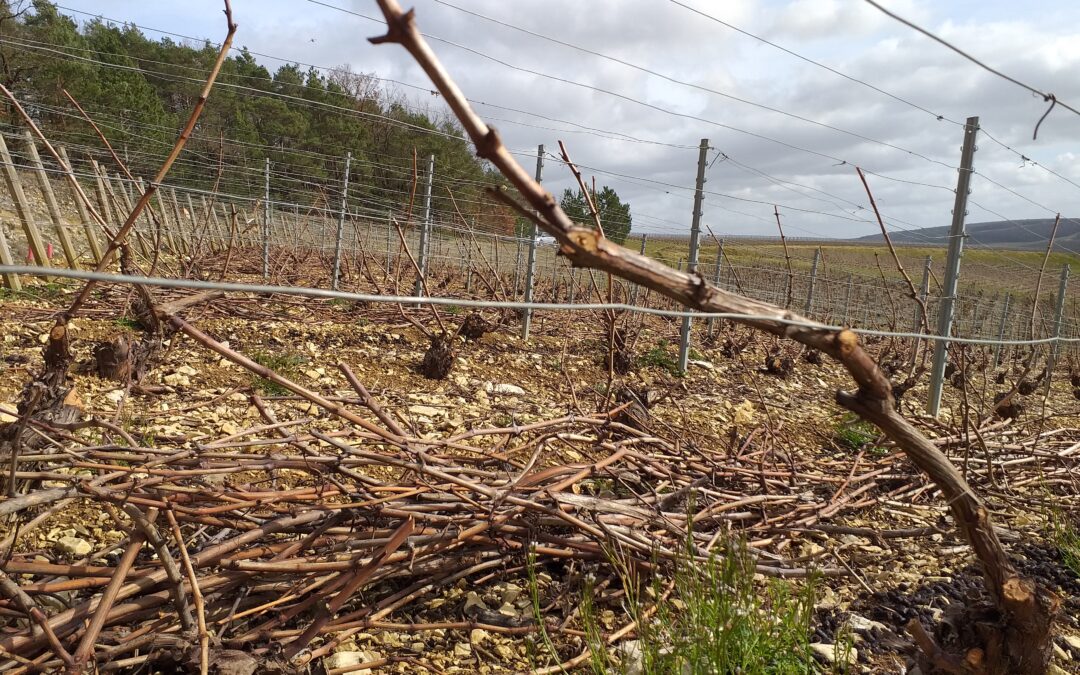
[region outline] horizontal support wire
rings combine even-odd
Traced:
[[[1080,338],[1056,337],[1022,340],[998,340],[974,338],[946,337],[914,332],[897,332],[843,327],[816,322],[779,318],[772,315],[760,315],[737,313],[711,313],[660,309],[620,303],[554,303],[463,299],[465,298],[365,294],[306,287],[298,287],[138,276],[94,272],[90,271],[18,265],[0,265],[0,274],[9,274],[69,278],[79,280],[201,290],[213,290],[271,295],[279,294],[374,303],[415,304],[501,309],[525,309],[559,311],[597,311],[614,310],[661,316],[753,320],[839,332],[846,329],[864,335],[926,340],[975,345],[1005,345],[1016,346],[1061,343],[1080,343]]]

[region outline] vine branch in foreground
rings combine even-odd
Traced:
[[[99,272],[104,271],[112,261],[115,254],[134,225],[138,217],[147,206],[174,163],[186,145],[201,115],[214,84],[231,47],[232,41],[238,26],[234,21],[229,0],[224,0],[224,12],[227,24],[227,35],[220,48],[217,57],[188,119],[169,154],[153,179],[149,183],[125,221],[110,243],[94,271]],[[60,315],[57,323],[65,323],[74,316],[85,301],[96,282],[88,280],[67,310]]]
[[[989,593],[1002,617],[1002,627],[989,646],[987,667],[974,672],[1001,673],[1045,673],[1051,652],[1050,629],[1061,599],[1027,579],[1021,579],[993,529],[990,514],[949,459],[932,442],[894,409],[890,383],[850,330],[834,331],[820,324],[795,326],[765,319],[743,319],[742,323],[778,336],[789,338],[824,352],[841,362],[859,386],[856,392],[836,392],[838,403],[878,426],[940,489],[962,534],[971,545],[980,562]],[[396,43],[404,47],[428,75],[474,143],[479,157],[491,161],[536,211],[535,222],[559,241],[562,252],[575,264],[606,271],[648,287],[688,307],[704,311],[773,316],[777,319],[807,321],[795,313],[711,286],[700,274],[684,273],[623,248],[593,231],[574,224],[550,195],[512,157],[495,130],[480,119],[415,26],[413,11],[404,12],[396,0],[377,0],[387,22],[387,35],[370,39],[373,44]]]

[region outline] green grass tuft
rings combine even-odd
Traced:
[[[252,360],[261,365],[272,370],[286,378],[293,379],[299,372],[299,367],[308,361],[307,357],[298,353],[284,352],[274,353],[258,351],[251,355]],[[254,376],[252,385],[255,390],[265,395],[277,396],[290,394],[289,390],[274,381],[265,378]]]
[[[1059,552],[1066,567],[1080,577],[1080,531],[1067,517],[1058,511],[1053,511],[1050,515],[1049,522],[1052,542]]]
[[[587,583],[580,607],[583,630],[592,652],[590,670],[598,675],[625,674],[633,663],[646,675],[673,673],[705,674],[730,673],[781,675],[802,675],[825,672],[815,659],[810,644],[816,585],[814,577],[801,584],[775,579],[763,584],[755,580],[755,564],[743,541],[733,541],[705,561],[685,550],[674,571],[674,587],[669,595],[665,581],[656,578],[648,588],[643,589],[631,567],[612,560],[622,580],[625,599],[621,604],[638,624],[636,645],[609,652],[591,590]],[[643,608],[657,603],[654,615],[648,617]],[[841,644],[837,652],[847,651]]]
[[[61,296],[65,293],[64,287],[60,284],[53,282],[27,285],[21,291],[15,291],[6,287],[0,287],[0,300],[24,298],[35,300],[48,300],[55,299]]]
[[[848,415],[838,424],[834,432],[834,439],[837,444],[844,448],[857,451],[876,440],[879,434],[877,428],[871,424],[853,415]]]
[[[143,329],[141,325],[137,320],[127,317],[119,317],[113,321],[114,324],[120,327],[135,331]]]
[[[727,546],[722,556],[714,556],[707,562],[695,568],[681,570],[676,579],[678,594],[686,608],[671,615],[673,629],[670,642],[673,651],[661,655],[658,672],[681,672],[686,666],[691,673],[710,673],[757,672],[781,675],[806,673],[814,662],[809,646],[810,628],[814,603],[814,584],[808,583],[800,589],[788,582],[772,579],[761,594],[754,581],[754,564],[744,545],[736,542]]]
[[[645,353],[638,357],[638,362],[639,366],[646,367],[650,366],[660,368],[677,377],[682,376],[682,372],[679,369],[676,360],[668,353],[667,349],[669,343],[662,339],[655,346]]]

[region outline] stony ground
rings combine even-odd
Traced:
[[[449,379],[432,382],[415,371],[428,342],[416,329],[388,308],[282,299],[239,298],[187,311],[188,319],[219,340],[319,392],[351,402],[356,396],[335,364],[346,362],[388,411],[423,437],[493,426],[525,425],[570,414],[595,412],[605,399],[604,339],[595,316],[562,313],[538,317],[532,341],[523,344],[514,321],[461,350]],[[854,632],[859,672],[905,672],[907,638],[901,626],[912,616],[935,620],[982,587],[968,548],[956,540],[941,502],[926,488],[890,497],[887,476],[870,495],[873,504],[845,510],[824,522],[859,534],[823,531],[754,533],[751,543],[805,564],[842,567],[850,573],[825,580],[817,598],[815,641],[828,645],[844,627]],[[837,441],[837,431],[851,421],[831,400],[833,390],[846,385],[845,374],[832,363],[810,364],[790,350],[797,366],[789,379],[762,373],[761,364],[774,343],[760,338],[736,356],[725,355],[722,336],[742,340],[748,333],[726,329],[719,339],[696,348],[689,371],[681,377],[673,369],[678,327],[673,321],[650,320],[632,345],[637,363],[625,380],[631,385],[668,394],[649,414],[654,434],[713,447],[734,446],[765,425],[785,441],[780,451],[796,460],[855,463],[854,451]],[[252,398],[257,394],[282,422],[309,420],[327,432],[340,427],[317,407],[284,392],[183,337],[174,337],[138,391],[89,374],[93,344],[133,328],[124,311],[131,295],[112,290],[75,321],[76,389],[86,414],[108,420],[143,444],[207,445],[263,422]],[[520,573],[459,582],[423,607],[386,618],[392,627],[358,634],[322,664],[327,669],[374,661],[391,654],[416,657],[374,672],[526,672],[545,659],[542,646],[511,628],[532,611],[527,579]],[[1056,663],[1067,672],[1080,672],[1080,582],[1047,539],[1048,502],[1075,509],[1077,490],[1002,479],[996,487],[975,474],[972,479],[986,488],[1003,536],[1024,570],[1060,591],[1067,601]],[[22,386],[40,364],[40,349],[54,313],[70,295],[71,285],[38,285],[35,296],[6,296],[0,304],[0,421],[10,421]],[[63,511],[17,541],[15,550],[52,561],[105,555],[123,536],[105,514],[82,507]],[[1026,418],[1012,424],[1017,439],[1054,428],[1080,435],[1080,404],[1061,380],[1044,406],[1032,399]],[[508,630],[409,630],[408,623],[464,620],[481,615],[505,615]],[[578,568],[541,569],[536,582],[545,601],[575,604],[565,585]],[[605,630],[625,623],[616,599],[599,616]],[[870,531],[930,528],[941,531],[923,536],[872,536]],[[943,421],[959,420],[960,392],[950,387]],[[907,394],[905,406],[916,413],[926,392],[920,386]],[[911,468],[897,457],[895,485],[912,480]],[[572,655],[584,645],[571,639],[559,648]],[[580,461],[571,449],[559,461]]]

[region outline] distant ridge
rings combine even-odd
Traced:
[[[967,245],[1015,249],[1044,249],[1053,227],[1054,218],[970,223],[965,228],[969,238]],[[941,246],[947,246],[948,226],[889,232],[892,242],[899,244]],[[1073,250],[1080,248],[1080,219],[1062,218],[1055,243]],[[879,233],[854,239],[861,242],[880,242],[884,239]]]

